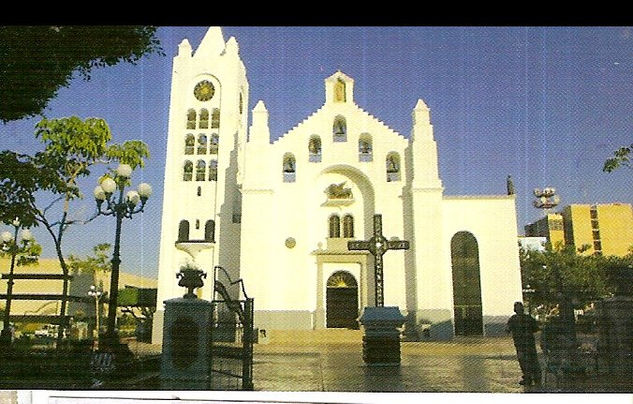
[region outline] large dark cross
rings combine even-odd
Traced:
[[[383,268],[383,256],[388,250],[405,249],[409,249],[409,242],[400,240],[388,241],[382,234],[382,215],[375,213],[373,226],[374,228],[373,236],[367,241],[348,241],[348,250],[368,250],[374,256],[375,292],[375,299],[376,307],[384,307],[384,291]]]

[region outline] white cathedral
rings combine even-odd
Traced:
[[[351,251],[346,247],[349,240],[368,240],[373,234],[373,216],[381,214],[385,238],[410,241],[410,249],[388,251],[384,256],[384,306],[398,306],[406,318],[405,331],[416,339],[447,339],[457,335],[493,335],[501,333],[515,301],[522,301],[515,198],[511,193],[491,196],[446,196],[438,172],[437,148],[427,105],[420,99],[412,110],[412,129],[408,139],[359,107],[354,100],[354,80],[339,71],[325,79],[323,104],[316,111],[272,143],[265,102],[257,101],[249,122],[249,85],[235,37],[225,42],[220,28],[210,28],[196,50],[184,38],[173,63],[159,263],[158,298],[152,341],[162,342],[163,301],[185,294],[176,277],[182,266],[193,263],[209,275],[198,296],[212,301],[214,266],[222,266],[233,280],[243,278],[247,296],[254,298],[255,326],[261,329],[300,329],[355,328],[364,307],[375,305],[374,258],[368,251]]]

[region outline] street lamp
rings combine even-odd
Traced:
[[[95,299],[95,332],[94,330],[95,338],[95,346],[97,349],[99,345],[98,343],[99,339],[100,323],[100,299],[104,296],[102,291],[98,289],[95,285],[91,285],[89,290],[87,294]]]
[[[17,217],[12,223],[14,229],[13,233],[6,231],[0,234],[0,248],[3,252],[11,255],[11,260],[7,286],[6,305],[4,315],[3,324],[3,328],[0,334],[0,339],[3,344],[10,344],[12,335],[10,327],[10,314],[14,281],[13,277],[17,255],[27,252],[31,243],[34,243],[34,239],[29,229],[23,228],[20,235],[20,242],[18,237],[21,224]]]
[[[106,336],[106,340],[113,343],[116,337],[115,330],[116,322],[120,258],[120,245],[121,227],[123,218],[131,218],[135,213],[143,212],[145,204],[152,192],[151,185],[144,183],[140,183],[136,191],[130,190],[125,195],[125,188],[131,176],[132,168],[126,164],[120,164],[116,169],[114,178],[106,177],[94,190],[94,195],[97,205],[98,215],[111,216],[116,217],[116,227],[114,248],[113,252],[111,277]],[[118,198],[114,195],[118,189]]]

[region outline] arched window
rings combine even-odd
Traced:
[[[197,154],[206,154],[207,150],[207,136],[201,133],[198,137],[198,141]]]
[[[183,171],[183,181],[190,181],[192,180],[193,172],[193,164],[191,161],[187,160],[184,164]]]
[[[209,153],[212,154],[217,154],[218,152],[219,137],[218,134],[215,133],[211,135],[209,149]]]
[[[204,160],[198,160],[196,166],[196,181],[204,181],[205,178],[206,164]]]
[[[386,166],[387,182],[392,182],[400,180],[400,159],[398,153],[390,153],[386,159]]]
[[[189,109],[187,113],[187,121],[186,128],[189,129],[195,129],[196,127],[196,121],[197,115],[195,110],[191,109]]]
[[[217,160],[210,160],[209,165],[209,175],[208,180],[211,181],[217,181]]]
[[[342,79],[338,79],[334,86],[334,102],[346,102],[346,88],[345,83]]]
[[[201,188],[199,185],[197,188],[197,196],[201,196]]]
[[[353,238],[354,236],[354,220],[352,215],[348,214],[343,217],[343,237],[346,238]]]
[[[218,108],[214,108],[212,112],[211,123],[211,128],[219,128],[220,124],[220,111]]]
[[[373,151],[371,137],[370,133],[363,133],[358,140],[358,161],[363,162],[373,161]]]
[[[239,113],[240,115],[243,114],[243,96],[241,92],[239,95]]]
[[[329,237],[332,238],[339,238],[340,236],[340,219],[338,215],[334,214],[335,215],[330,216],[328,226],[329,224]]]
[[[192,134],[187,134],[185,140],[185,153],[186,155],[190,155],[194,154],[195,140],[195,136]]]
[[[209,127],[209,113],[207,109],[201,109],[200,113],[199,128],[202,129],[208,129]]]
[[[284,156],[283,163],[283,182],[295,182],[296,178],[296,161],[294,155],[288,153]]]
[[[370,134],[364,133],[360,136],[358,145],[359,149],[359,162],[372,162],[373,158],[372,140]]]
[[[478,241],[472,233],[464,231],[459,231],[451,238],[451,259],[452,267],[455,335],[483,335],[483,329],[482,306]]]
[[[339,115],[334,119],[333,126],[333,142],[345,142],[347,139],[347,129],[346,120],[344,117]]]
[[[205,235],[204,237],[205,241],[210,242],[215,242],[214,236],[215,234],[215,222],[212,220],[208,220],[205,225]]]
[[[178,237],[177,242],[181,242],[188,241],[189,239],[189,222],[185,220],[181,220],[179,224],[178,233]]]
[[[310,138],[308,146],[309,152],[309,161],[312,162],[321,162],[321,141],[319,136],[315,135],[314,135]]]
[[[200,229],[200,220],[198,219],[196,219],[195,224],[195,228],[196,230]]]

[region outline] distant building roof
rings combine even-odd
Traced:
[[[524,249],[528,250],[537,251],[544,251],[547,240],[547,237],[531,237],[519,236],[518,238],[519,246]]]

